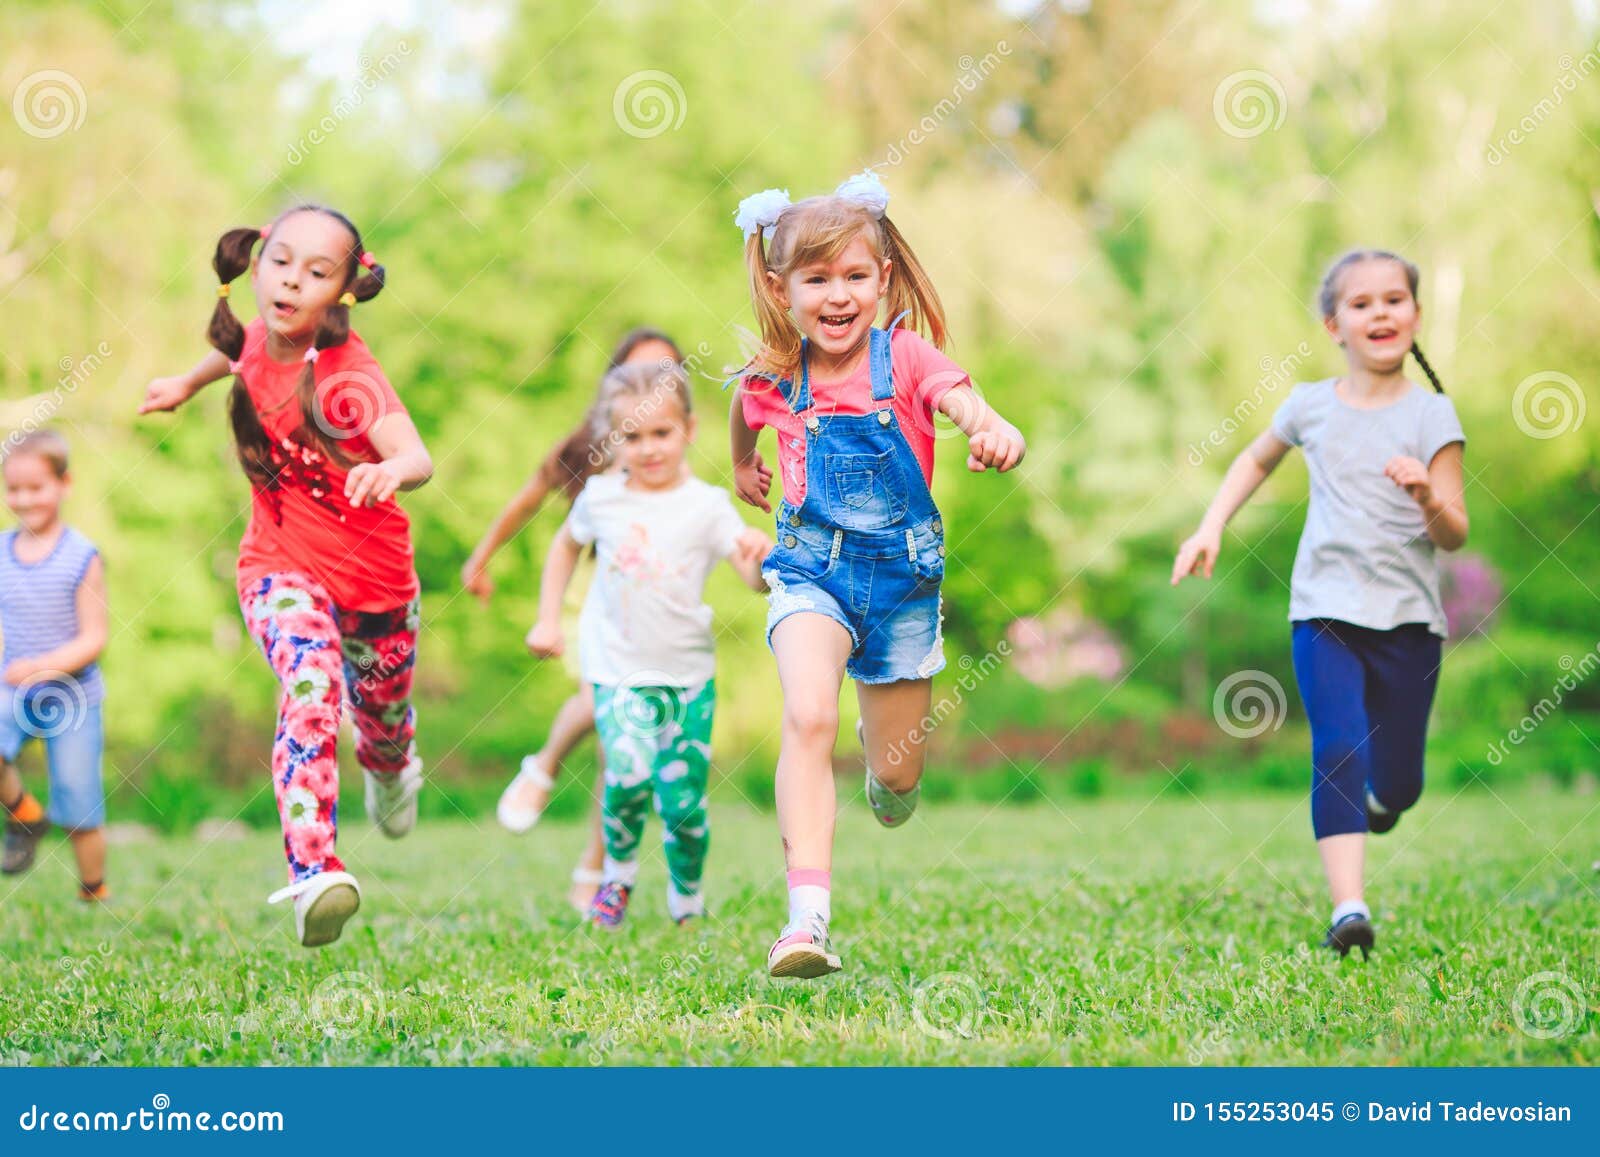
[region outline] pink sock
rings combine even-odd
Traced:
[[[831,872],[819,869],[791,869],[787,874],[789,897],[789,919],[791,924],[799,922],[808,914],[818,915],[825,923],[831,919],[830,896]]]

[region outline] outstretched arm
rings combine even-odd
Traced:
[[[229,359],[221,352],[213,349],[192,369],[184,374],[154,379],[148,384],[145,396],[137,412],[142,414],[175,410],[209,384],[227,375],[229,371]]]
[[[758,529],[746,527],[739,535],[733,551],[726,557],[748,587],[759,593],[765,593],[768,588],[761,572],[765,558],[775,545],[771,538]]]
[[[494,589],[486,570],[495,553],[531,520],[541,507],[549,492],[549,486],[541,469],[506,503],[477,544],[462,567],[461,580],[465,589],[486,603]]]
[[[1002,473],[1013,468],[1022,461],[1026,451],[1026,445],[1021,432],[970,387],[959,387],[946,390],[938,405],[938,411],[953,421],[969,438],[968,470],[982,472],[991,467]]]
[[[1170,584],[1175,585],[1190,574],[1211,578],[1220,548],[1221,533],[1225,526],[1285,456],[1291,447],[1267,430],[1259,435],[1231,464],[1214,498],[1203,517],[1199,529],[1181,545],[1174,563]]]
[[[541,578],[537,621],[526,636],[525,642],[531,652],[540,657],[557,657],[564,651],[564,635],[561,624],[562,604],[582,549],[564,523],[551,544]]]
[[[376,463],[360,462],[350,470],[346,481],[345,494],[352,506],[376,505],[393,497],[396,492],[416,489],[428,481],[433,471],[432,461],[410,416],[403,412],[383,414],[368,427],[367,438],[383,460]]]

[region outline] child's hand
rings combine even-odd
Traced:
[[[35,681],[46,672],[34,659],[24,659],[15,660],[6,666],[2,677],[6,683],[19,688]]]
[[[403,482],[389,462],[374,463],[362,462],[353,467],[348,474],[345,489],[345,494],[352,507],[374,506],[392,498]]]
[[[192,395],[187,376],[180,375],[154,379],[147,385],[146,394],[137,412],[141,415],[153,412],[169,412],[176,409],[187,401]]]
[[[461,581],[465,590],[479,599],[486,606],[493,592],[493,583],[488,575],[485,564],[474,555],[464,564],[461,573]]]
[[[551,623],[537,622],[530,630],[525,638],[525,643],[531,653],[540,658],[553,658],[560,657],[564,651],[564,634],[559,623]]]
[[[759,453],[754,453],[749,459],[735,464],[734,472],[736,493],[741,500],[767,513],[771,513],[771,507],[766,498],[771,486],[773,472],[764,463]]]
[[[1176,557],[1171,578],[1171,585],[1177,586],[1184,577],[1193,575],[1211,578],[1220,548],[1220,533],[1204,526],[1181,544]]]
[[[972,436],[969,443],[968,469],[974,472],[981,472],[991,467],[1001,474],[1013,468],[1024,458],[1026,448],[1024,438],[1016,427],[996,417],[995,422]]]
[[[1427,469],[1417,458],[1406,456],[1396,456],[1389,461],[1385,468],[1385,474],[1397,485],[1403,487],[1420,506],[1427,507],[1432,500],[1433,494]]]
[[[734,554],[737,562],[759,569],[770,551],[775,548],[775,542],[763,532],[755,528],[747,528],[737,537]]]

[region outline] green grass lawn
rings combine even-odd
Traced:
[[[991,807],[969,803],[928,806],[906,830],[876,830],[861,799],[848,800],[840,824],[833,931],[846,971],[825,981],[770,981],[762,965],[785,904],[774,819],[713,792],[712,917],[690,932],[666,920],[657,831],[626,930],[607,935],[582,927],[562,904],[567,870],[583,835],[576,823],[549,824],[518,840],[486,821],[428,822],[404,842],[386,842],[362,821],[346,831],[342,851],[364,885],[364,906],[336,946],[309,952],[294,944],[290,911],[263,903],[283,874],[275,835],[225,841],[159,840],[112,849],[115,904],[97,912],[75,903],[66,843],[52,839],[31,875],[0,882],[0,1064],[1388,1064],[1590,1064],[1600,1057],[1600,798],[1546,790],[1434,792],[1389,836],[1373,841],[1369,865],[1380,946],[1370,961],[1337,960],[1313,947],[1327,914],[1303,798],[1196,799],[1172,785],[1159,798]]]

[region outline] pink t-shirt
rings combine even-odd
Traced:
[[[893,408],[899,425],[922,470],[925,482],[931,486],[935,438],[934,415],[945,393],[958,386],[970,385],[970,375],[915,331],[897,327],[891,335],[891,359],[894,387]],[[752,431],[771,426],[777,432],[779,469],[786,501],[798,507],[804,500],[806,492],[806,446],[804,425],[771,380],[746,376],[740,385],[743,416]],[[857,415],[871,413],[876,407],[871,394],[870,357],[864,357],[858,370],[848,378],[828,383],[811,375],[812,402],[817,414],[824,421],[832,414]]]

